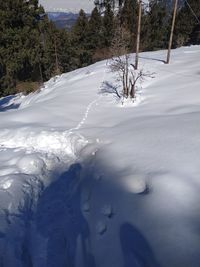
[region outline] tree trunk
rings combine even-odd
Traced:
[[[136,84],[132,83],[131,84],[130,96],[132,99],[135,98],[135,85]]]

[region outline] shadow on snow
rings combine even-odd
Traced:
[[[73,164],[69,170],[62,174],[58,180],[50,185],[43,193],[39,201],[37,210],[36,221],[37,229],[41,235],[47,239],[47,243],[46,266],[51,267],[57,266],[61,267],[68,266],[95,267],[94,257],[90,253],[89,242],[90,244],[90,233],[88,224],[81,211],[81,196],[80,192],[81,188],[80,178],[81,166],[80,164]],[[76,258],[77,248],[81,255],[81,266],[76,262]]]
[[[135,227],[129,223],[124,223],[120,228],[120,235],[121,247],[123,252],[124,262],[124,267],[160,267],[160,266],[156,260],[151,248],[147,241],[140,231]]]
[[[11,103],[9,102],[17,96],[14,95],[9,95],[11,96],[7,96],[0,99],[0,112],[4,112],[10,110],[17,109],[20,105],[21,104],[17,104]]]
[[[36,200],[36,208],[31,204],[21,208],[21,217],[15,222],[21,225],[20,232],[14,222],[10,226],[10,242],[7,244],[6,251],[13,251],[13,255],[17,255],[17,259],[12,259],[14,265],[8,265],[8,258],[0,258],[0,265],[4,267],[9,266],[14,266],[27,267],[95,267],[99,266],[108,267],[160,267],[155,258],[150,245],[144,236],[134,225],[127,223],[122,211],[126,208],[126,214],[133,213],[136,218],[140,213],[140,202],[150,193],[146,191],[145,195],[130,194],[125,191],[119,186],[112,182],[124,174],[124,169],[121,174],[110,168],[95,157],[84,162],[71,165],[68,170],[60,175],[53,174],[55,179],[47,188],[42,187],[41,194]],[[98,229],[99,222],[105,223],[106,229]],[[0,238],[7,240],[7,237],[0,233]],[[89,206],[83,207],[85,202],[89,202]],[[25,203],[30,201],[28,198]],[[30,196],[34,199],[34,195]]]

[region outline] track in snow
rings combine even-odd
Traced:
[[[72,132],[80,129],[85,123],[88,117],[90,112],[95,104],[97,104],[97,102],[101,99],[102,95],[101,95],[96,98],[96,99],[89,103],[83,116],[81,120],[77,125],[76,127],[69,130],[69,132]],[[106,70],[106,66],[104,69],[104,72],[102,80],[100,85],[99,88],[100,89],[105,79]]]
[[[94,100],[90,103],[88,105],[85,112],[83,117],[82,119],[75,128],[72,128],[71,131],[78,130],[84,125],[93,106],[98,102],[101,97],[100,95],[96,100]]]
[[[37,152],[55,154],[59,157],[59,155],[67,155],[71,158],[75,160],[77,155],[82,148],[88,144],[88,140],[77,131],[85,124],[90,112],[92,111],[94,105],[99,101],[102,96],[98,95],[95,100],[91,101],[87,106],[82,118],[75,127],[65,131],[54,131],[42,130],[38,129],[35,131],[28,128],[23,128],[15,129],[14,134],[12,130],[3,130],[0,135],[1,148],[4,149],[10,148],[15,149],[15,148],[20,149],[24,149],[30,152]],[[102,80],[99,86],[101,86],[105,78],[106,68],[105,69]]]

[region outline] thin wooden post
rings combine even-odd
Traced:
[[[54,42],[55,56],[55,63],[56,71],[56,75],[59,75],[60,73],[59,65],[58,58],[57,47],[56,38],[54,35]]]
[[[134,64],[136,71],[138,68],[139,52],[140,46],[140,41],[141,25],[141,21],[142,7],[141,0],[138,0],[138,18],[137,33],[136,48],[135,62],[135,66]]]
[[[43,77],[41,63],[41,59],[39,62],[39,66],[40,76],[41,81],[43,84]]]
[[[173,38],[174,29],[176,17],[177,8],[178,0],[174,0],[174,7],[173,16],[171,30],[169,42],[167,57],[166,64],[169,64],[171,51],[172,44]]]

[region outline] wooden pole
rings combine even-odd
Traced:
[[[56,75],[59,75],[60,73],[59,65],[58,60],[57,47],[56,38],[54,35],[54,43],[55,55],[55,59],[56,71]]]
[[[135,68],[137,71],[138,67],[139,53],[140,45],[140,41],[141,25],[141,21],[142,7],[141,0],[138,0],[138,18],[137,33],[136,48],[135,64]]]
[[[173,16],[171,30],[169,42],[167,57],[166,64],[169,64],[171,51],[173,36],[175,23],[176,17],[177,8],[178,0],[174,0],[174,7]]]
[[[43,82],[43,76],[42,72],[41,61],[39,61],[39,65],[40,77],[42,84]]]

